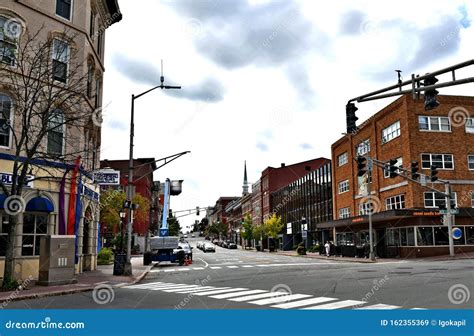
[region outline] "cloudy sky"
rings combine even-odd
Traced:
[[[128,159],[130,96],[159,84],[160,60],[164,61],[165,84],[182,85],[182,90],[155,91],[136,100],[135,157],[162,157],[187,150],[192,152],[156,172],[154,180],[184,179],[182,196],[173,197],[171,207],[176,210],[212,205],[219,196],[239,196],[242,190],[243,166],[246,159],[250,183],[257,181],[262,170],[268,166],[278,166],[283,162],[289,164],[320,157],[330,157],[330,146],[345,130],[345,105],[348,99],[396,83],[395,69],[401,69],[404,79],[409,79],[412,73],[423,74],[474,58],[474,3],[466,1],[333,1],[329,2],[273,0],[119,0],[124,20],[108,29],[106,39],[106,66],[104,96],[105,108],[101,159]],[[361,122],[391,101],[383,100],[359,104],[358,117]],[[473,94],[472,84],[441,90],[441,94]],[[195,215],[182,218],[182,224],[194,223]],[[458,75],[473,75],[472,71]]]

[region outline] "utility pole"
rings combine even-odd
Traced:
[[[448,229],[449,243],[449,252],[451,257],[454,257],[454,243],[452,234],[453,218],[452,214],[451,213],[452,209],[451,204],[451,187],[449,181],[445,181],[445,199],[447,212],[446,216]]]
[[[369,258],[371,261],[375,261],[374,246],[373,237],[373,233],[372,214],[374,209],[372,201],[371,187],[371,183],[373,167],[373,161],[369,156],[367,159],[367,186],[368,200],[371,207],[369,211],[368,217],[369,225],[369,247],[370,249],[369,254]]]

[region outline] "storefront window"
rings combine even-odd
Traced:
[[[474,226],[466,226],[465,229],[466,244],[469,245],[474,245]]]
[[[434,230],[434,235],[435,245],[449,245],[449,240],[448,231],[447,227],[435,227]]]
[[[400,245],[403,246],[407,246],[407,239],[406,228],[401,228],[400,231]]]
[[[337,233],[336,236],[336,245],[340,246],[343,245],[355,245],[354,237],[354,233],[350,232],[346,232],[348,233]]]
[[[6,252],[8,234],[10,226],[9,227],[8,216],[4,215],[0,215],[0,256],[5,256]]]
[[[40,242],[41,236],[46,235],[47,231],[47,222],[48,217],[44,214],[25,214],[23,220],[23,226],[22,249],[22,255],[25,256],[39,255],[40,251]]]
[[[417,227],[417,241],[419,246],[427,246],[434,245],[433,238],[433,228],[431,227]]]
[[[407,227],[407,246],[415,246],[414,229],[413,227],[409,227],[408,229]]]

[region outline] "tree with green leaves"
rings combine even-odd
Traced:
[[[179,220],[175,217],[173,216],[168,218],[168,225],[169,235],[172,236],[178,236],[181,231]]]
[[[245,247],[248,245],[250,245],[250,241],[253,239],[253,235],[252,218],[250,214],[247,214],[244,219],[243,223],[242,224],[241,236],[245,243],[244,242]]]
[[[263,252],[263,239],[266,238],[266,233],[263,224],[256,224],[258,225],[253,225],[252,230],[252,234],[255,240],[259,241],[259,244],[257,245],[261,246]]]

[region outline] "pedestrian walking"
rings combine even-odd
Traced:
[[[330,254],[330,246],[329,241],[326,241],[325,248],[326,254],[329,258]]]

